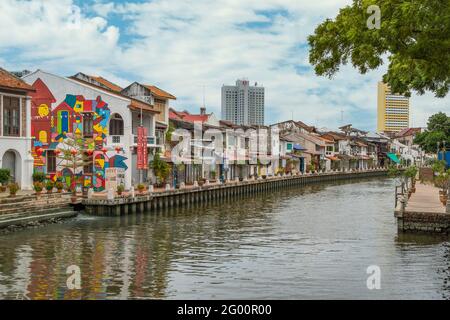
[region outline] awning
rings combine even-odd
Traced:
[[[336,157],[332,156],[326,156],[326,158],[330,159],[332,161],[340,161],[340,159]]]
[[[293,149],[296,150],[300,151],[303,150],[307,150],[304,148],[299,144],[294,144]]]
[[[396,154],[392,153],[387,153],[387,155],[390,159],[396,163],[400,163],[400,161],[397,156]]]

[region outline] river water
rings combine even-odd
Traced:
[[[216,203],[155,213],[131,215],[126,217],[93,217],[82,215],[71,221],[0,235],[0,299],[146,299],[150,298],[189,299],[393,299],[448,299],[450,295],[450,270],[448,238],[413,235],[398,235],[393,214],[393,196],[394,182],[389,179],[372,179],[351,182],[314,185],[236,199],[229,203]],[[72,265],[80,267],[81,289],[68,290],[66,269]],[[380,289],[369,290],[367,286],[367,268],[374,265],[380,268]]]

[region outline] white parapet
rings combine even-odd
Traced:
[[[166,184],[165,186],[165,190],[167,191],[171,190],[171,188],[170,184]]]
[[[109,200],[113,200],[114,198],[114,191],[111,187],[109,190],[108,188],[107,195],[107,199]]]
[[[194,187],[198,187],[199,185],[198,186],[198,181],[194,181],[193,185]]]

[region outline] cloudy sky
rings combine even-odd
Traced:
[[[157,85],[177,96],[174,107],[196,112],[203,103],[203,91],[207,108],[220,116],[220,89],[223,84],[233,84],[237,78],[246,78],[266,87],[266,124],[293,118],[320,127],[334,128],[340,125],[342,112],[344,121],[362,129],[371,130],[376,129],[376,84],[386,69],[382,68],[362,76],[350,67],[344,67],[332,80],[315,76],[309,63],[307,37],[322,20],[336,16],[340,7],[350,4],[350,0],[164,0],[32,0],[0,0],[0,66],[8,70],[41,69],[61,75],[72,75],[79,71],[104,77],[123,86],[135,81]],[[430,94],[412,97],[412,126],[424,126],[428,117],[438,111],[450,112],[450,98],[439,99]]]

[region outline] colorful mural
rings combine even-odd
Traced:
[[[115,167],[127,170],[126,162],[127,158],[118,154],[124,151],[116,148],[110,151],[107,147],[108,124],[111,113],[107,103],[99,96],[94,100],[89,100],[80,95],[67,94],[64,100],[53,109],[52,105],[57,102],[52,93],[41,79],[37,79],[33,85],[36,91],[32,95],[32,108],[31,115],[32,135],[33,139],[32,150],[35,171],[45,173],[55,181],[59,178],[68,184],[75,178],[83,187],[93,187],[95,191],[103,191],[105,187],[105,170],[110,167]],[[48,150],[55,150],[54,154],[58,154],[66,139],[83,139],[84,151],[92,156],[92,172],[84,173],[82,167],[77,168],[75,172],[63,165],[63,159],[57,157],[55,170],[50,173],[47,163]]]

